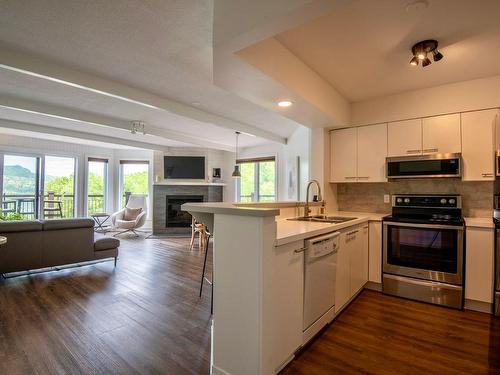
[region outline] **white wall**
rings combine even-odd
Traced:
[[[416,90],[355,103],[351,104],[351,125],[363,125],[436,115],[500,107],[500,76],[491,77],[444,85],[426,89]]]
[[[212,173],[212,168],[221,168],[221,177],[220,182],[227,183],[223,190],[223,198],[225,202],[231,202],[235,201],[235,182],[231,176],[235,161],[235,153],[210,149],[190,148],[168,148],[165,152],[157,151],[154,152],[154,163],[153,178],[155,182],[165,182],[164,173],[164,155],[181,156],[204,156],[206,161],[205,180],[187,180],[177,179],[174,181],[184,181],[191,182],[196,181],[213,182]]]
[[[287,165],[296,161],[297,156],[300,156],[300,200],[305,200],[305,190],[310,174],[310,149],[311,129],[301,126],[288,138],[287,145],[272,143],[253,147],[249,147],[241,150],[238,156],[240,158],[248,158],[274,156],[276,158],[277,180],[277,201],[293,201],[298,199],[288,196],[288,178]]]

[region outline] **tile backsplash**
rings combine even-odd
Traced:
[[[399,180],[383,183],[367,183],[337,184],[337,201],[339,210],[348,211],[387,213],[391,212],[391,204],[383,201],[384,194],[423,194],[427,193],[436,194],[460,194],[462,197],[463,215],[467,217],[492,217],[494,186],[495,182],[468,182],[452,179],[423,179],[421,180]]]

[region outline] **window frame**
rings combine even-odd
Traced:
[[[110,170],[110,161],[109,157],[95,156],[85,156],[85,190],[84,197],[85,195],[84,204],[84,211],[88,217],[89,213],[88,201],[89,191],[89,177],[90,173],[89,164],[91,162],[101,162],[105,164],[104,179],[104,187],[103,208],[104,212],[108,212],[110,205],[110,186],[109,182],[110,180],[109,176]]]
[[[261,157],[241,158],[236,160],[236,164],[240,166],[240,172],[241,170],[241,164],[248,163],[254,163],[254,188],[253,195],[250,202],[253,203],[261,202],[260,197],[260,162],[274,162],[274,173],[275,177],[274,190],[274,202],[278,201],[278,162],[276,156],[263,156]],[[236,197],[238,202],[241,202],[241,177],[237,181],[236,191],[237,197]]]

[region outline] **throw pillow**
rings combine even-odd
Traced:
[[[142,208],[130,208],[126,207],[125,210],[123,217],[123,220],[126,221],[135,221],[138,216],[142,211]]]

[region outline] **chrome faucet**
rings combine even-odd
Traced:
[[[317,201],[322,201],[321,188],[319,182],[316,180],[312,180],[308,182],[308,183],[306,191],[306,202],[304,208],[304,217],[309,217],[309,215],[311,211],[309,207],[309,192],[310,186],[314,183],[316,184],[318,191],[317,197]]]

